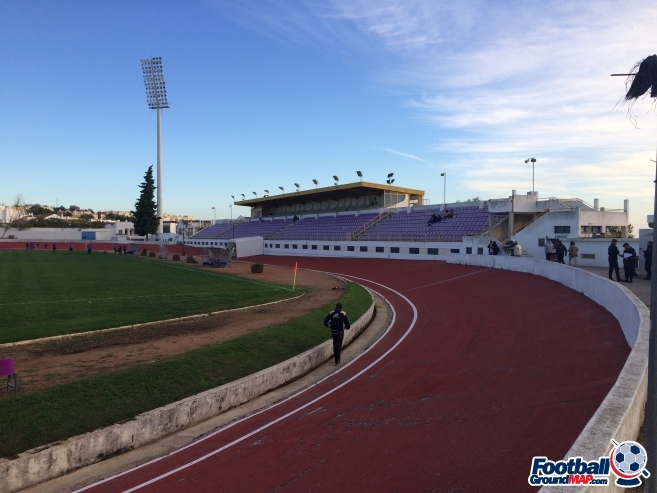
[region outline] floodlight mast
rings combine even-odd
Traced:
[[[163,234],[163,202],[162,197],[163,189],[162,178],[161,147],[161,110],[170,107],[168,103],[162,65],[162,60],[160,56],[147,59],[142,59],[141,62],[149,109],[157,109],[157,215],[159,219],[158,234]]]

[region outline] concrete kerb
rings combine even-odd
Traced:
[[[144,445],[204,421],[256,398],[303,376],[332,358],[333,352],[332,341],[329,340],[303,353],[271,367],[227,384],[141,414],[129,422],[110,426],[31,450],[21,454],[15,460],[0,460],[0,492],[11,493],[60,476],[103,459]],[[366,313],[351,325],[351,329],[345,333],[344,346],[348,345],[363,332],[375,315],[374,298]]]
[[[632,350],[616,382],[568,452],[565,458],[580,456],[590,461],[608,455],[612,447],[611,438],[619,442],[636,439],[643,421],[647,392],[648,364],[648,344],[650,325],[650,311],[631,291],[619,284],[582,270],[553,262],[529,258],[490,256],[453,255],[446,261],[450,263],[472,265],[523,272],[542,276],[562,284],[583,294],[605,308],[618,320],[626,339]],[[574,486],[565,487],[551,486],[540,489],[544,493],[602,491],[600,487]],[[610,478],[610,484],[604,491],[623,491],[614,484],[614,479]]]

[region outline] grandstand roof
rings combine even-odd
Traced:
[[[328,200],[339,200],[345,198],[372,195],[382,195],[386,192],[394,192],[407,194],[413,198],[420,199],[424,196],[424,191],[388,185],[365,182],[357,182],[353,183],[287,193],[277,195],[244,200],[235,202],[235,205],[251,207],[263,206],[274,207],[297,204],[300,202],[320,202]]]

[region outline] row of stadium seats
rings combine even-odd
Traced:
[[[377,223],[354,239],[353,234],[374,219],[378,214],[342,215],[338,216],[308,217],[295,221],[288,219],[251,221],[229,224],[224,223],[211,226],[194,235],[191,239],[225,239],[255,236],[261,236],[267,239],[294,240],[346,240],[401,241],[460,241],[462,236],[479,234],[487,228],[489,219],[488,209],[475,206],[455,208],[455,217],[444,219],[440,222],[429,226],[428,221],[432,214],[443,214],[438,208],[432,209],[423,208],[419,210],[397,212]]]

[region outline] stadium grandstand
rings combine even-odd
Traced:
[[[429,204],[423,191],[373,183],[358,182],[349,184],[238,201],[234,204],[251,207],[251,217],[217,223],[192,236],[188,244],[204,247],[225,246],[225,241],[234,238],[260,237],[264,240],[264,253],[286,254],[285,250],[307,250],[306,255],[356,255],[417,256],[459,253],[481,254],[488,253],[486,247],[491,240],[509,245],[512,240],[520,241],[527,255],[541,258],[544,254],[544,242],[577,239],[578,244],[587,243],[582,260],[593,261],[592,265],[605,261],[605,238],[610,227],[621,231],[623,237],[627,237],[629,201],[625,201],[623,209],[600,208],[597,198],[592,206],[581,199],[539,198],[538,192],[529,192],[525,195],[512,194],[504,198],[436,205]]]

